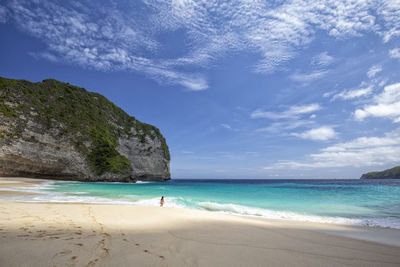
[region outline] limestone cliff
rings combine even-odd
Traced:
[[[0,77],[0,176],[16,176],[67,179],[86,181],[121,181],[128,182],[138,180],[170,180],[169,163],[170,158],[169,152],[165,139],[157,128],[151,125],[143,123],[130,116],[100,94],[88,92],[84,89],[51,79],[36,83],[23,80],[4,79]]]

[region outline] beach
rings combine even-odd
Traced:
[[[222,214],[213,212],[180,208],[78,203],[65,203],[21,202],[2,200],[0,204],[0,266],[7,266],[400,266],[400,230],[368,227],[363,227],[281,220],[271,220]],[[12,187],[33,185],[43,181],[34,179],[0,178],[0,195],[24,194],[27,192],[9,191]]]

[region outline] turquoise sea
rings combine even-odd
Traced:
[[[141,182],[134,184],[112,183],[53,182],[49,182],[41,185],[36,188],[23,188],[23,190],[39,192],[44,194],[13,197],[14,200],[27,201],[68,202],[109,203],[132,205],[151,206],[159,206],[160,197],[165,195],[165,206],[198,209],[247,216],[254,216],[275,219],[282,219],[355,225],[396,228],[400,230],[400,180],[179,180],[175,179],[167,182]]]

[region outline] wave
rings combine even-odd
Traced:
[[[62,203],[83,203],[106,204],[130,205],[139,206],[160,206],[160,198],[148,198],[144,199],[138,196],[133,195],[129,195],[117,198],[93,196],[87,195],[89,192],[64,192],[48,191],[58,187],[57,185],[50,183],[31,186],[33,187],[19,187],[5,188],[4,191],[15,191],[37,193],[37,195],[19,195],[2,197],[3,199],[24,202],[39,202]],[[170,197],[166,197],[164,206],[166,207],[183,208],[187,207],[179,202],[183,202],[183,198]]]
[[[39,194],[35,195],[19,195],[3,197],[3,199],[16,201],[19,202],[36,202],[59,203],[86,203],[107,204],[111,204],[128,205],[132,202],[121,200],[113,199],[102,197],[87,196],[83,196],[83,194],[73,194],[71,195],[63,193],[55,192],[51,192],[51,194],[43,194],[43,192],[39,192]],[[32,190],[28,192],[33,192]]]
[[[158,198],[143,199],[135,201],[131,203],[132,205],[143,206],[160,206],[160,198],[156,197]],[[164,205],[165,207],[184,208],[189,208],[185,205],[180,203],[182,199],[182,198],[169,197],[165,197],[165,201]]]
[[[309,222],[324,223],[347,225],[353,225],[374,227],[378,227],[400,229],[400,219],[386,217],[388,218],[354,218],[334,217],[310,215],[301,214],[285,211],[277,211],[231,204],[223,204],[211,202],[199,202],[198,206],[202,209],[210,211],[243,216],[260,217],[268,219],[277,219],[301,221]]]
[[[39,193],[43,194],[44,193],[43,191],[55,188],[54,183],[55,182],[43,182],[43,183],[30,186],[21,186],[1,188],[1,191],[15,191],[22,192]]]

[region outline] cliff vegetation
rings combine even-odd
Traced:
[[[168,147],[165,140],[158,128],[139,121],[125,112],[103,96],[97,93],[89,92],[82,88],[52,79],[48,79],[37,83],[21,80],[8,79],[0,77],[0,114],[8,122],[7,129],[4,127],[0,128],[0,140],[10,143],[14,140],[21,138],[27,124],[33,122],[45,126],[45,132],[51,133],[55,138],[70,137],[76,150],[82,154],[95,174],[100,175],[106,173],[127,174],[131,171],[129,159],[117,150],[118,139],[122,137],[130,138],[135,137],[142,143],[146,143],[146,138],[154,139],[158,138],[161,142],[164,157],[168,162],[170,158]],[[32,136],[30,141],[35,143],[35,136]]]
[[[370,172],[362,175],[361,178],[362,179],[400,179],[400,166],[396,166],[396,167],[382,171],[378,172]]]

